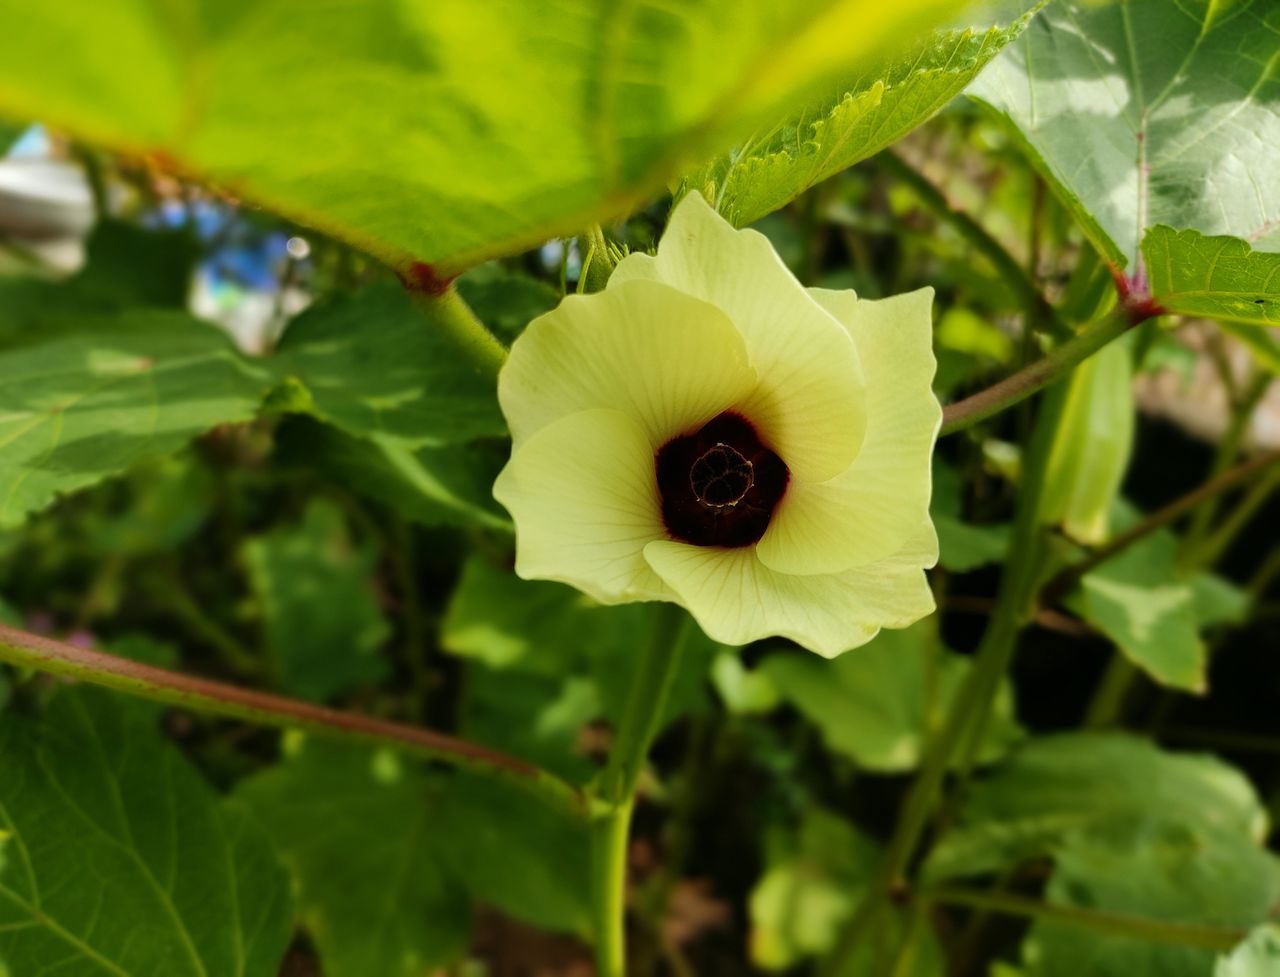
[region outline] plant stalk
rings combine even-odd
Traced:
[[[1018,403],[1057,380],[1072,368],[1149,317],[1152,313],[1122,305],[1076,336],[1037,361],[979,392],[944,408],[940,436],[945,436],[967,428]]]
[[[959,750],[971,757],[977,748],[964,749],[982,735],[999,686],[1013,656],[1019,630],[1030,614],[1041,557],[1039,515],[1047,459],[1066,398],[1050,396],[1043,401],[1026,457],[1010,549],[990,622],[977,652],[972,669],[956,697],[943,726],[930,747],[905,802],[894,833],[889,842],[872,886],[838,939],[835,947],[820,971],[822,977],[838,977],[861,941],[874,930],[891,895],[905,885],[905,876],[936,805],[947,771]]]
[[[679,605],[659,604],[648,647],[637,664],[625,710],[610,751],[609,759],[592,792],[595,815],[592,830],[592,876],[596,922],[597,977],[624,977],[626,970],[626,872],[629,834],[637,784],[663,714],[691,621]]]
[[[514,784],[555,809],[576,819],[588,814],[584,793],[552,774],[532,764],[485,747],[428,730],[307,703],[219,682],[211,681],[93,651],[0,625],[0,661],[95,685],[180,708],[277,727],[297,729],[325,737],[387,746],[428,760],[442,762]]]

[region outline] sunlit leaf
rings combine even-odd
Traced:
[[[703,193],[732,224],[744,226],[781,207],[817,183],[888,146],[933,115],[959,93],[1001,49],[1018,35],[1026,21],[1022,19],[1010,26],[941,32],[887,63],[874,65],[853,83],[801,113],[753,135],[740,146],[685,176],[682,189]]]
[[[318,6],[283,0],[241,5],[195,0],[157,6],[149,0],[36,4],[7,0],[0,8],[0,111],[16,118],[39,118],[116,149],[153,158],[166,168],[203,175],[264,206],[365,248],[404,272],[436,280],[495,254],[514,252],[642,201],[687,163],[854,76],[864,63],[954,10],[950,0],[907,0],[891,5],[862,0],[801,4],[772,0],[616,5],[563,0],[554,3],[406,4],[394,0]]]
[[[90,485],[139,461],[172,452],[214,425],[252,418],[270,379],[265,368],[238,355],[223,334],[180,313],[138,311],[78,321],[76,331],[56,335],[38,344],[0,351],[0,475],[0,526],[18,522],[29,512],[48,504],[58,494]]]
[[[1163,308],[1170,312],[1254,325],[1280,326],[1280,254],[1253,250],[1245,241],[1229,236],[1206,236],[1194,230],[1175,231],[1167,226],[1157,226],[1148,231],[1142,245],[1147,264],[1151,291]]]
[[[1124,0],[1058,0],[1048,6],[970,88],[970,92],[1010,118],[1099,251],[1121,267],[1136,265],[1144,232],[1158,224],[1239,238],[1263,250],[1280,250],[1280,181],[1274,180],[1275,146],[1280,144],[1280,75],[1275,71],[1280,8],[1268,0]]]

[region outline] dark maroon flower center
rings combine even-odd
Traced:
[[[739,414],[724,412],[695,432],[674,438],[660,448],[656,456],[656,474],[664,522],[671,537],[700,546],[740,547],[752,544],[763,536],[771,517],[788,484],[789,472],[784,462],[761,442],[753,425]]]

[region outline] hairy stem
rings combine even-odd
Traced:
[[[944,409],[940,436],[948,435],[967,428],[1016,404],[1052,383],[1072,368],[1152,315],[1154,311],[1122,305],[1090,327],[1037,361],[987,388]]]
[[[579,819],[587,814],[587,802],[582,792],[535,765],[474,744],[431,731],[190,676],[63,643],[0,625],[0,661],[105,687],[120,692],[182,708],[271,726],[299,729],[316,735],[387,746],[433,761],[442,762],[513,783],[556,809]]]
[[[433,326],[447,334],[462,352],[464,359],[478,375],[496,377],[507,356],[507,349],[484,325],[460,296],[451,283],[443,292],[437,293],[422,289],[411,289],[410,293],[415,305],[432,321]]]
[[[596,926],[596,956],[598,977],[623,977],[626,971],[625,919],[626,865],[631,818],[637,785],[652,741],[656,734],[684,646],[690,619],[678,605],[660,604],[648,646],[637,665],[624,713],[606,764],[592,794],[599,807],[593,827],[592,869]]]
[[[1050,919],[1098,932],[1109,933],[1149,942],[1193,947],[1221,952],[1232,949],[1246,934],[1244,930],[1199,924],[1176,922],[1101,911],[1087,908],[1049,903],[1012,894],[947,887],[940,887],[919,892],[919,897],[926,902],[1024,917]]]

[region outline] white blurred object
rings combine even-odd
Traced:
[[[71,237],[83,239],[92,226],[96,217],[91,189],[80,166],[56,160],[30,158],[0,159],[0,233],[34,242]]]

